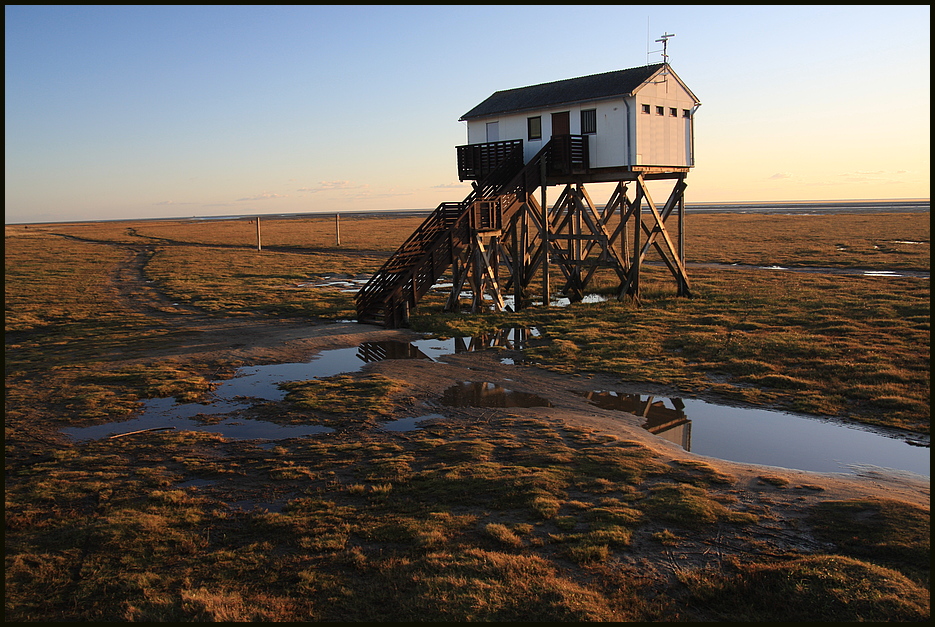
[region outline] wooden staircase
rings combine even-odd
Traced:
[[[524,164],[522,140],[483,144],[485,149],[479,152],[478,145],[459,146],[459,170],[488,174],[475,183],[472,191],[462,202],[442,203],[434,211],[399,248],[356,295],[357,320],[362,323],[379,324],[391,329],[407,325],[409,313],[423,296],[473,242],[475,235],[482,232],[498,231],[506,227],[525,201],[543,182],[543,177],[587,170],[588,161],[587,136],[554,136],[529,162]]]
[[[523,164],[522,142],[516,142],[500,161],[462,202],[441,203],[432,213],[382,266],[356,296],[357,320],[362,323],[379,324],[391,329],[407,325],[409,312],[422,297],[452,264],[464,248],[470,246],[474,231],[494,227],[478,222],[477,216],[486,216],[485,221],[492,219],[480,204],[494,202],[501,212],[497,219],[508,219],[510,209],[516,205],[515,196],[509,207],[503,208],[503,202],[496,202],[500,196],[516,191],[517,186],[525,183],[524,171],[531,166]]]

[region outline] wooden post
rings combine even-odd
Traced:
[[[542,232],[541,234],[543,254],[542,262],[543,266],[543,306],[548,307],[550,303],[549,262],[549,239],[550,227],[548,215],[546,188],[546,163],[545,159],[541,159],[540,164],[541,209],[542,213]]]
[[[257,250],[259,251],[262,249],[261,244],[261,238],[260,219],[259,215],[256,220],[256,230]]]
[[[684,191],[679,195],[678,204],[678,258],[682,268],[685,268],[685,250],[684,246],[685,238],[685,218],[684,195]],[[688,287],[683,277],[678,280],[678,295],[683,296],[687,295],[688,291]]]
[[[644,186],[638,185],[636,190],[634,203],[635,207],[633,215],[634,221],[633,254],[633,261],[630,268],[630,274],[632,278],[629,289],[629,293],[638,301],[640,296],[640,286],[639,284],[641,264],[641,244],[642,222],[642,207]],[[638,182],[643,175],[639,175]]]
[[[341,246],[340,233],[340,228],[339,215],[337,212],[335,215],[335,228],[336,246]]]

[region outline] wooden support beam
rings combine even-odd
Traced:
[[[542,244],[542,252],[543,283],[542,298],[544,306],[548,307],[550,302],[549,262],[550,246],[550,235],[548,211],[547,196],[547,188],[548,186],[546,168],[546,159],[540,159],[540,183],[542,226],[540,233]]]
[[[674,245],[665,224],[666,219],[672,214],[673,210],[683,202],[685,188],[684,177],[678,178],[661,212],[656,208],[644,179],[640,176],[637,180],[636,201],[637,207],[635,211],[634,240],[633,265],[629,268],[626,279],[620,289],[619,298],[629,295],[639,297],[639,270],[643,260],[650,248],[655,248],[677,282],[679,295],[690,296],[687,274],[682,260],[683,254]],[[641,205],[645,198],[653,221],[651,228],[643,224]],[[645,244],[639,241],[643,233],[647,234]],[[660,236],[666,248],[663,248],[657,241]],[[680,237],[679,248],[684,247]]]
[[[630,298],[639,303],[641,270],[649,250],[655,250],[677,282],[680,295],[690,295],[684,261],[684,176],[669,177],[675,183],[664,206],[657,206],[644,176],[639,174],[633,179],[635,196],[631,203],[627,193],[629,181],[617,181],[605,206],[599,209],[581,182],[564,184],[551,207],[547,204],[547,185],[541,185],[537,193],[527,193],[518,197],[509,194],[490,198],[487,202],[496,205],[502,216],[504,230],[495,232],[485,220],[479,220],[483,229],[474,229],[468,246],[456,254],[453,246],[443,252],[446,260],[437,260],[442,265],[451,257],[452,291],[446,304],[446,311],[459,310],[461,289],[472,289],[471,311],[479,311],[491,305],[488,295],[493,298],[493,307],[499,311],[505,308],[505,294],[513,295],[514,311],[528,305],[532,280],[541,274],[543,303],[551,298],[551,269],[557,266],[563,278],[563,292],[573,301],[582,300],[587,287],[602,268],[614,270],[619,280],[618,299]],[[677,213],[679,230],[675,233],[666,220]],[[420,294],[424,286],[419,282]]]
[[[474,297],[472,307],[472,312],[476,312],[483,308],[483,296],[489,290],[494,300],[494,304],[497,311],[502,311],[505,305],[499,285],[497,256],[499,235],[488,235],[489,243],[485,245],[483,237],[475,232],[474,239],[474,282]]]

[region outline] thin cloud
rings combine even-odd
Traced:
[[[289,196],[285,195],[270,193],[264,193],[257,196],[251,197],[246,197],[237,199],[237,202],[248,201],[254,201],[274,199],[281,198],[285,198]]]
[[[778,180],[787,179],[792,177],[792,173],[782,172],[778,172],[767,178],[770,180]]]
[[[333,181],[321,181],[317,186],[300,188],[296,191],[307,193],[313,193],[351,189],[358,189],[364,186],[345,180],[335,180]]]
[[[463,182],[450,182],[452,183],[447,183],[435,185],[430,188],[432,189],[462,189],[470,185],[469,183]]]
[[[355,200],[374,199],[378,199],[412,195],[414,192],[410,190],[406,191],[397,190],[392,188],[384,192],[379,193],[375,192],[367,186],[363,186],[362,191],[356,194],[350,195],[351,199]]]
[[[848,183],[891,183],[896,182],[909,172],[905,170],[896,171],[876,170],[872,171],[860,170],[839,174],[838,176]]]

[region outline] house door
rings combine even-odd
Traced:
[[[486,124],[486,142],[495,142],[499,141],[499,137],[498,122],[490,122]]]
[[[554,113],[551,114],[552,133],[553,136],[558,135],[566,135],[570,134],[570,122],[569,113],[567,110],[566,112]]]

